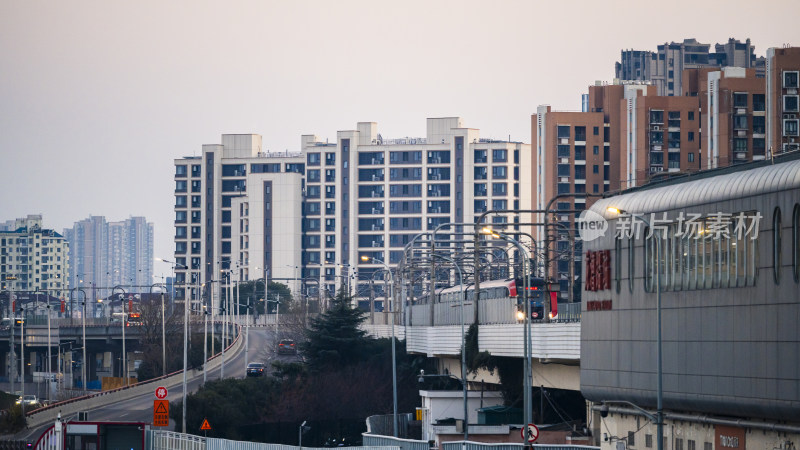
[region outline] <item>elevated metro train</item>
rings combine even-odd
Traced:
[[[523,278],[509,278],[505,279],[484,281],[480,283],[480,300],[489,300],[507,298],[517,298],[518,309],[521,315],[520,319],[525,317],[522,311],[523,302],[519,295],[523,290]],[[530,277],[528,286],[531,305],[531,320],[540,320],[544,319],[544,301],[546,294],[546,283],[542,278]],[[435,300],[440,303],[459,302],[462,289],[461,285],[438,289]],[[469,303],[475,299],[475,287],[474,283],[463,285],[464,301]],[[556,318],[558,311],[557,292],[551,292],[551,318]]]

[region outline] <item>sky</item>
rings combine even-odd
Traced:
[[[555,110],[580,110],[580,97],[595,80],[611,81],[621,49],[654,50],[658,44],[692,38],[711,44],[749,37],[761,57],[767,48],[800,43],[797,1],[683,1],[660,2],[600,1],[347,0],[225,1],[75,1],[0,0],[0,222],[34,213],[44,215],[44,227],[60,231],[91,215],[103,215],[109,222],[142,215],[155,225],[155,256],[173,259],[174,158],[200,154],[202,144],[219,144],[222,133],[262,134],[265,151],[298,151],[303,133],[335,140],[337,130],[354,129],[358,121],[376,122],[383,138],[425,136],[426,117],[460,116],[467,127],[480,129],[482,137],[530,141],[531,116],[540,104],[551,104]],[[170,272],[168,264],[156,263],[153,273],[159,277]]]

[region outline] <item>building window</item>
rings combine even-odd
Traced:
[[[629,292],[633,293],[634,289],[635,269],[635,241],[632,236],[628,241],[628,278]]]
[[[798,88],[798,71],[784,71],[783,74],[783,88]]]
[[[586,127],[584,126],[576,126],[575,129],[575,141],[586,141]]]
[[[798,95],[784,95],[783,98],[784,104],[783,108],[784,112],[798,112]]]
[[[586,176],[586,166],[584,165],[576,165],[574,166],[575,172],[575,179],[578,180],[585,180]],[[566,165],[567,169],[569,169],[569,165]]]
[[[645,447],[648,448],[652,448],[653,446],[653,435],[649,434],[645,434]]]
[[[599,166],[597,165],[593,165],[593,173],[595,174],[599,174]]]
[[[796,283],[800,283],[800,204],[795,204],[793,212],[792,228],[793,242],[793,265],[794,279]]]
[[[733,99],[734,107],[739,108],[746,108],[747,106],[747,93],[738,93],[738,92],[733,94]]]
[[[599,185],[597,184],[593,184],[593,193],[599,193]]]
[[[615,291],[619,294],[621,290],[621,281],[622,269],[621,265],[622,259],[622,240],[620,236],[617,236],[615,240],[614,268],[615,274]]]
[[[798,129],[798,119],[785,119],[783,122],[783,136],[799,136]]]
[[[493,179],[505,179],[507,178],[507,174],[506,167],[504,166],[494,166],[493,169]]]
[[[487,150],[483,149],[485,150],[475,150],[474,153],[474,162],[477,163],[486,163],[487,161]]]
[[[780,207],[776,207],[773,214],[773,258],[774,278],[775,284],[780,284],[781,272],[782,251],[781,244],[782,237],[781,218],[781,212]]]
[[[570,146],[568,145],[558,145],[557,148],[557,156],[560,158],[569,158],[570,156]]]
[[[493,162],[507,162],[507,150],[505,149],[494,149],[493,152]]]
[[[595,126],[593,128],[593,134],[594,136],[598,136],[599,134],[599,127]]]
[[[694,140],[694,132],[688,132],[687,139],[689,142],[693,142]]]
[[[569,139],[570,135],[570,126],[566,126],[561,125],[557,126],[557,138],[560,139]]]
[[[694,111],[689,111],[687,117],[689,121],[694,120]]]
[[[575,153],[575,155],[574,159],[577,161],[582,161],[586,160],[586,153],[585,146],[581,145],[576,145],[574,149]]]
[[[569,177],[570,175],[570,165],[566,164],[558,164],[557,167],[557,172],[559,177]]]
[[[187,175],[187,166],[185,165],[176,165],[175,168],[175,176],[178,177],[186,177]]]
[[[593,154],[595,155],[599,155],[599,146],[593,146]]]
[[[492,183],[492,195],[497,196],[501,196],[507,195],[507,183]]]
[[[316,166],[320,165],[320,153],[308,153],[307,156],[307,165],[310,166]]]
[[[688,162],[692,163],[695,160],[694,153],[688,153],[687,158]]]
[[[753,110],[756,111],[765,111],[765,94],[753,94]]]

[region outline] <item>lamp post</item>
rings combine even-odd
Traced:
[[[113,299],[114,292],[118,289],[122,291],[119,297],[121,304],[122,314],[121,318],[122,332],[122,365],[123,375],[125,379],[126,387],[127,385],[127,368],[126,345],[125,332],[126,324],[125,301],[125,290],[120,285],[112,287],[112,297]],[[85,342],[84,344],[84,350],[85,348]]]
[[[526,262],[528,259],[524,247],[518,241],[503,233],[493,230],[488,227],[484,227],[480,232],[498,239],[502,239],[516,246],[520,255],[521,261],[523,284],[523,292],[522,296],[524,304],[525,315],[524,328],[524,382],[523,386],[524,396],[524,416],[525,424],[532,423],[532,404],[531,400],[532,390],[531,381],[532,383],[531,319],[530,302],[528,298],[528,277],[526,271]]]
[[[459,275],[460,296],[461,322],[461,365],[463,394],[464,422],[463,426],[464,436],[464,441],[468,440],[468,397],[466,363],[465,332],[464,303],[463,280],[463,275],[461,270],[457,263],[452,258],[433,253],[430,255],[434,258],[440,258],[453,264],[457,270]]]
[[[390,277],[390,284],[391,311],[392,315],[391,320],[391,345],[392,367],[393,401],[393,436],[398,438],[398,426],[397,403],[397,378],[395,332],[395,319],[394,315],[395,311],[394,288],[393,274],[389,266],[383,261],[367,256],[361,256],[361,260],[365,262],[373,261],[384,266]]]
[[[155,283],[150,286],[150,293],[152,296],[152,290],[154,286],[162,286],[161,295],[161,317],[162,339],[162,376],[166,376],[166,354],[165,331],[165,310],[164,291],[167,287],[164,285],[160,285],[159,283]]]
[[[662,310],[661,291],[660,287],[661,281],[661,232],[656,237],[655,233],[661,230],[653,229],[650,222],[642,215],[632,213],[613,207],[608,207],[607,211],[614,214],[629,214],[632,219],[638,218],[647,225],[647,227],[652,229],[656,240],[656,263],[655,268],[656,272],[657,320],[657,411],[656,415],[657,435],[657,450],[663,450],[663,390],[662,379],[663,375],[662,358]],[[647,245],[645,240],[645,246]]]

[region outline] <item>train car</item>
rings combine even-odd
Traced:
[[[518,309],[522,315],[520,319],[524,318],[523,305],[519,295],[523,289],[522,278],[510,278],[508,279],[484,281],[480,283],[480,300],[486,300],[506,298],[518,298]],[[544,319],[544,303],[546,295],[546,283],[540,278],[531,277],[528,285],[529,293],[528,297],[531,303],[531,320],[540,320]],[[437,293],[437,302],[455,302],[460,301],[461,285],[440,289]],[[475,284],[467,284],[463,289],[465,302],[473,301],[475,297]],[[553,295],[551,303],[551,309],[550,318],[556,318],[558,311],[558,305]]]

